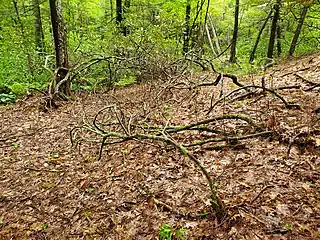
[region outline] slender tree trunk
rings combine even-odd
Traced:
[[[256,40],[251,53],[250,55],[250,59],[249,62],[252,63],[255,57],[255,53],[259,43],[262,33],[265,28],[267,23],[271,16],[273,11],[271,10],[268,15],[263,24],[261,27]]]
[[[274,9],[274,15],[272,21],[270,36],[269,40],[267,56],[268,60],[268,63],[273,57],[273,55],[275,40],[276,37],[277,23],[280,16],[280,8],[281,0],[277,0],[273,7]]]
[[[113,18],[113,0],[110,0],[110,7],[111,17],[111,21]]]
[[[277,54],[278,58],[280,56],[282,52],[281,39],[281,28],[279,24],[277,26],[277,34],[276,32],[277,38],[276,36],[277,40]]]
[[[131,3],[130,4],[130,0],[125,0],[124,4],[123,13],[124,16],[122,17],[125,18],[125,14],[130,7]],[[126,26],[123,26],[122,32],[124,36],[127,36],[129,33],[129,27],[125,25]]]
[[[304,6],[301,12],[301,15],[296,29],[290,46],[288,57],[290,58],[292,57],[296,47],[299,36],[301,32],[304,21],[307,14],[307,12],[309,8],[309,6]]]
[[[231,46],[231,50],[229,62],[234,63],[236,62],[236,48],[238,33],[238,27],[239,9],[239,0],[236,0],[234,16],[234,23],[233,36]]]
[[[61,84],[59,91],[62,94],[67,97],[71,95],[71,82],[68,76],[69,71],[68,54],[67,49],[66,36],[63,21],[61,4],[61,0],[49,0],[50,4],[50,8],[52,28],[53,35],[55,48],[56,58],[56,74],[55,85]],[[59,82],[63,81],[63,83]]]
[[[217,49],[217,53],[219,54],[221,53],[221,49],[219,44],[218,37],[217,37],[215,28],[213,22],[212,17],[210,14],[209,19],[210,23],[214,39],[215,44]]]
[[[184,54],[187,54],[189,50],[190,32],[190,23],[191,5],[191,1],[189,0],[187,0],[186,7],[185,24],[184,36],[183,51]]]
[[[44,35],[42,25],[41,15],[40,8],[39,0],[32,0],[35,20],[34,24],[35,28],[35,39],[36,51],[41,52],[45,51],[44,50]]]
[[[119,27],[120,27],[123,19],[123,13],[122,4],[122,0],[116,0],[116,23],[118,26]]]
[[[20,30],[22,41],[24,48],[23,50],[27,52],[26,53],[28,62],[29,73],[30,72],[32,76],[34,76],[34,72],[32,60],[31,56],[28,50],[28,45],[26,41],[26,37],[25,32],[23,21],[21,19],[19,11],[17,2],[16,0],[12,0],[12,1],[15,11],[17,19],[17,22],[20,27]]]
[[[116,0],[116,23],[120,32],[125,36],[127,36],[128,32],[128,28],[127,27],[123,25],[124,15],[126,11],[130,6],[130,0],[125,0],[124,3],[124,8],[122,5],[122,0]]]
[[[206,22],[205,24],[205,28],[207,35],[211,50],[212,50],[213,56],[213,57],[217,56],[217,53],[215,52],[211,38],[211,36],[208,28],[208,24]]]

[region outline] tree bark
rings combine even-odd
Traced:
[[[189,50],[190,32],[190,23],[191,5],[191,1],[189,0],[187,0],[186,7],[185,24],[185,29],[183,34],[184,36],[183,49],[183,53],[186,54]]]
[[[40,53],[44,51],[44,35],[42,25],[41,15],[40,8],[39,0],[32,0],[35,20],[34,24],[35,28],[35,39],[36,51],[40,52]]]
[[[301,12],[301,15],[296,29],[291,43],[289,51],[288,58],[290,58],[292,57],[296,47],[299,36],[301,32],[304,21],[307,14],[307,12],[309,8],[309,6],[304,6]]]
[[[276,36],[277,40],[277,54],[278,58],[280,56],[282,52],[281,39],[281,28],[279,24],[277,26],[277,34],[276,32],[277,38]]]
[[[130,0],[125,0],[124,4],[123,13],[124,14],[123,19],[125,18],[125,14],[130,7],[131,3]],[[127,36],[129,33],[129,27],[125,25],[124,25],[122,29],[122,32],[124,36]]]
[[[236,62],[236,48],[238,33],[238,28],[239,10],[239,0],[236,0],[234,16],[234,25],[232,41],[231,45],[231,49],[229,62],[234,63]]]
[[[120,28],[123,19],[123,15],[122,12],[123,14],[122,4],[122,0],[116,0],[116,23]]]
[[[255,53],[257,48],[263,31],[268,21],[271,16],[273,11],[271,10],[268,15],[263,24],[261,27],[256,40],[254,46],[250,55],[250,59],[249,62],[252,63],[255,57]]]
[[[273,57],[274,46],[275,42],[277,26],[278,21],[280,14],[280,8],[281,0],[277,0],[273,7],[274,9],[274,15],[272,21],[270,36],[269,40],[267,56],[268,60],[267,59],[268,63]]]
[[[65,30],[64,28],[63,21],[61,4],[61,0],[49,0],[50,4],[50,8],[52,28],[53,35],[55,48],[56,58],[56,68],[55,85],[58,85],[62,81],[61,85],[59,89],[59,93],[61,93],[67,97],[71,95],[71,82],[69,76],[68,78],[69,67],[67,47]]]
[[[111,21],[113,18],[113,0],[110,0],[110,5],[111,17]]]
[[[127,36],[129,33],[128,27],[123,25],[124,15],[126,11],[130,6],[130,0],[125,0],[124,3],[124,7],[122,4],[122,0],[116,0],[116,23],[120,32],[125,36]]]

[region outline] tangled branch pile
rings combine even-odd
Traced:
[[[227,214],[226,209],[217,192],[215,184],[216,176],[212,176],[194,154],[200,149],[213,150],[219,150],[227,148],[242,148],[246,146],[240,142],[250,139],[262,137],[288,144],[287,158],[290,154],[290,148],[294,143],[305,148],[307,144],[317,147],[314,141],[306,142],[300,138],[303,134],[296,135],[303,127],[307,127],[308,137],[317,134],[319,130],[319,118],[316,118],[306,126],[297,127],[294,132],[288,134],[287,129],[280,126],[274,114],[277,108],[286,108],[292,111],[299,111],[300,105],[285,98],[280,92],[292,89],[303,89],[298,85],[267,88],[263,77],[259,84],[244,85],[239,83],[237,77],[230,74],[215,73],[215,80],[210,82],[200,79],[189,78],[182,75],[171,76],[165,83],[154,82],[144,85],[149,90],[144,92],[144,96],[137,96],[137,101],[130,99],[126,102],[113,96],[114,102],[97,112],[92,122],[84,120],[82,125],[73,129],[71,135],[73,146],[81,142],[88,141],[100,143],[98,159],[102,159],[104,147],[122,143],[128,141],[137,141],[144,145],[148,141],[155,142],[159,147],[166,148],[166,145],[172,146],[185,155],[197,166],[204,176],[209,186],[212,207],[218,219],[222,220]],[[196,114],[192,115],[188,120],[181,124],[181,119],[173,114],[174,109],[182,106],[188,106],[195,109]],[[215,97],[210,89],[210,85],[217,89],[220,83],[220,97],[213,101]],[[240,103],[247,114],[239,113],[239,109],[234,106]],[[233,81],[233,85],[225,85],[223,80],[228,77]],[[263,106],[255,102],[266,100]],[[203,87],[207,92],[198,94]],[[198,65],[204,66],[201,62],[193,61]],[[222,142],[224,145],[213,145]],[[206,76],[205,79],[209,78],[212,74]],[[227,89],[230,93],[224,94]]]

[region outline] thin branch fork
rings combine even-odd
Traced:
[[[298,108],[299,106],[295,104],[290,104],[280,95],[274,90],[265,87],[253,85],[248,85],[243,87],[242,87],[235,90],[231,92],[225,96],[219,99],[213,104],[212,104],[207,113],[208,114],[213,110],[215,106],[219,104],[219,103],[224,101],[230,96],[233,94],[242,90],[245,90],[250,88],[254,88],[261,89],[263,90],[271,93],[282,101],[286,108],[294,108],[294,107]]]
[[[183,146],[177,143],[177,142],[165,135],[161,136],[156,135],[138,134],[126,136],[115,132],[102,132],[98,129],[89,129],[92,131],[102,136],[103,139],[100,150],[100,152],[104,145],[108,145],[106,140],[111,137],[115,138],[120,139],[119,142],[124,142],[132,140],[154,140],[164,142],[175,147],[178,150],[184,155],[186,155],[200,170],[206,179],[210,189],[212,201],[212,206],[219,216],[222,214],[224,210],[223,204],[217,193],[216,189],[211,178],[209,174],[200,161],[189,151]]]

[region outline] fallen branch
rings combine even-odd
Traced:
[[[310,91],[316,88],[320,87],[320,83],[318,84],[317,84],[309,88],[304,90],[305,91]]]
[[[204,128],[201,129],[201,126],[207,124],[221,120],[231,120],[229,119],[236,120],[241,120],[246,122],[251,125],[255,128],[259,128],[254,122],[251,118],[245,115],[235,114],[228,114],[224,115],[208,119],[207,119],[194,123],[184,126],[167,126],[165,132],[168,133],[176,133],[181,131],[190,130],[200,130],[208,131]]]
[[[96,128],[87,129],[103,137],[103,139],[100,151],[101,153],[102,146],[110,144],[107,141],[108,138],[114,138],[119,139],[118,143],[133,140],[154,140],[164,142],[173,146],[183,154],[187,156],[200,170],[206,179],[210,189],[212,201],[212,207],[216,212],[218,217],[224,215],[224,208],[223,204],[216,191],[216,189],[211,179],[209,174],[200,161],[190,152],[183,146],[179,144],[172,139],[165,135],[161,136],[156,135],[138,134],[128,136],[120,134],[115,132],[110,132],[102,131]],[[114,142],[110,143],[114,145]]]
[[[281,100],[284,104],[286,108],[291,108],[295,107],[298,108],[299,106],[295,104],[290,104],[280,95],[275,91],[271,89],[260,86],[250,85],[249,85],[237,89],[231,92],[225,96],[216,101],[214,104],[212,104],[207,113],[208,114],[212,111],[215,106],[221,102],[226,100],[227,98],[233,94],[242,90],[245,90],[250,88],[254,88],[263,89],[263,90],[271,93]]]
[[[317,83],[315,83],[305,78],[297,73],[292,74],[297,77],[303,81],[304,82],[305,82],[310,85],[313,86],[317,85]]]
[[[265,94],[265,91],[263,90],[261,91],[249,92],[239,96],[229,101],[230,102],[242,101],[242,100],[256,96],[260,95]],[[290,86],[286,86],[278,87],[271,90],[277,91],[291,89],[299,89],[302,87],[299,85],[294,85]]]
[[[263,131],[265,132],[260,132],[252,134],[241,136],[234,137],[216,138],[208,139],[204,140],[200,140],[190,144],[185,144],[182,146],[186,147],[201,146],[205,144],[217,142],[238,142],[239,140],[243,140],[252,138],[264,136],[264,137],[269,136],[270,136],[275,132],[271,131]]]

